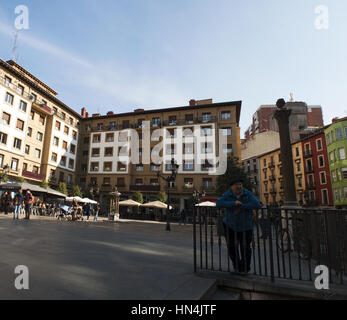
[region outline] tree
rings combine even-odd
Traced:
[[[47,179],[45,179],[41,182],[40,187],[48,189],[47,188],[49,187],[49,183],[45,180]]]
[[[164,192],[159,192],[157,196],[157,200],[160,201],[164,203],[166,203],[167,199],[167,194]]]
[[[77,196],[82,198],[83,196],[80,188],[79,185],[74,185],[72,188],[72,195],[73,197]]]
[[[143,197],[141,192],[137,191],[133,194],[132,199],[133,200],[142,204],[143,202]]]
[[[236,158],[229,157],[227,161],[227,169],[226,171],[223,175],[219,175],[217,179],[217,195],[221,195],[227,191],[230,187],[230,183],[233,179],[237,178],[243,180],[243,187],[251,191],[252,189],[252,183],[248,174],[244,171],[242,167],[240,167]]]
[[[60,182],[58,186],[57,192],[58,191],[66,195],[68,195],[67,188],[66,184],[64,182]]]

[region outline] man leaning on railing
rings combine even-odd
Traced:
[[[247,273],[250,271],[252,250],[251,249],[251,245],[253,234],[253,210],[261,207],[261,204],[257,198],[249,191],[243,188],[243,180],[236,178],[231,181],[230,188],[217,202],[217,207],[222,207],[227,208],[223,221],[229,256],[233,263],[234,271],[242,273]],[[240,256],[239,249],[240,248],[241,255]]]

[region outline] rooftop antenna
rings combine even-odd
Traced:
[[[290,100],[288,101],[293,102],[294,102],[293,93],[290,93]]]
[[[19,32],[18,28],[15,35],[14,43],[12,51],[12,60],[15,61],[16,61],[16,54],[17,44]],[[18,58],[18,55],[17,56]]]

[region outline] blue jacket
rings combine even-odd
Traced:
[[[247,189],[243,189],[243,191],[238,200],[230,189],[218,199],[217,203],[217,207],[222,207],[227,208],[226,213],[223,220],[224,224],[228,224],[231,229],[238,232],[241,232],[253,229],[252,212],[253,209],[257,209],[261,207],[259,200],[249,191]],[[235,204],[237,200],[243,203],[240,207],[240,212],[237,214],[234,213],[236,208]]]

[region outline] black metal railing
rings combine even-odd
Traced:
[[[317,209],[310,209],[304,208],[294,209],[274,207],[270,208],[253,211],[253,218],[241,211],[239,220],[229,220],[233,225],[233,229],[227,228],[223,220],[227,215],[225,209],[219,208],[195,208],[193,217],[194,273],[201,271],[236,272],[246,272],[256,275],[268,277],[273,281],[277,278],[313,281],[315,268],[319,265],[328,266],[330,275],[330,283],[347,284],[347,210]],[[243,224],[242,218],[246,226],[248,219],[253,219],[253,223],[248,221],[248,225],[253,225],[252,231],[234,232],[238,227],[235,223]]]

